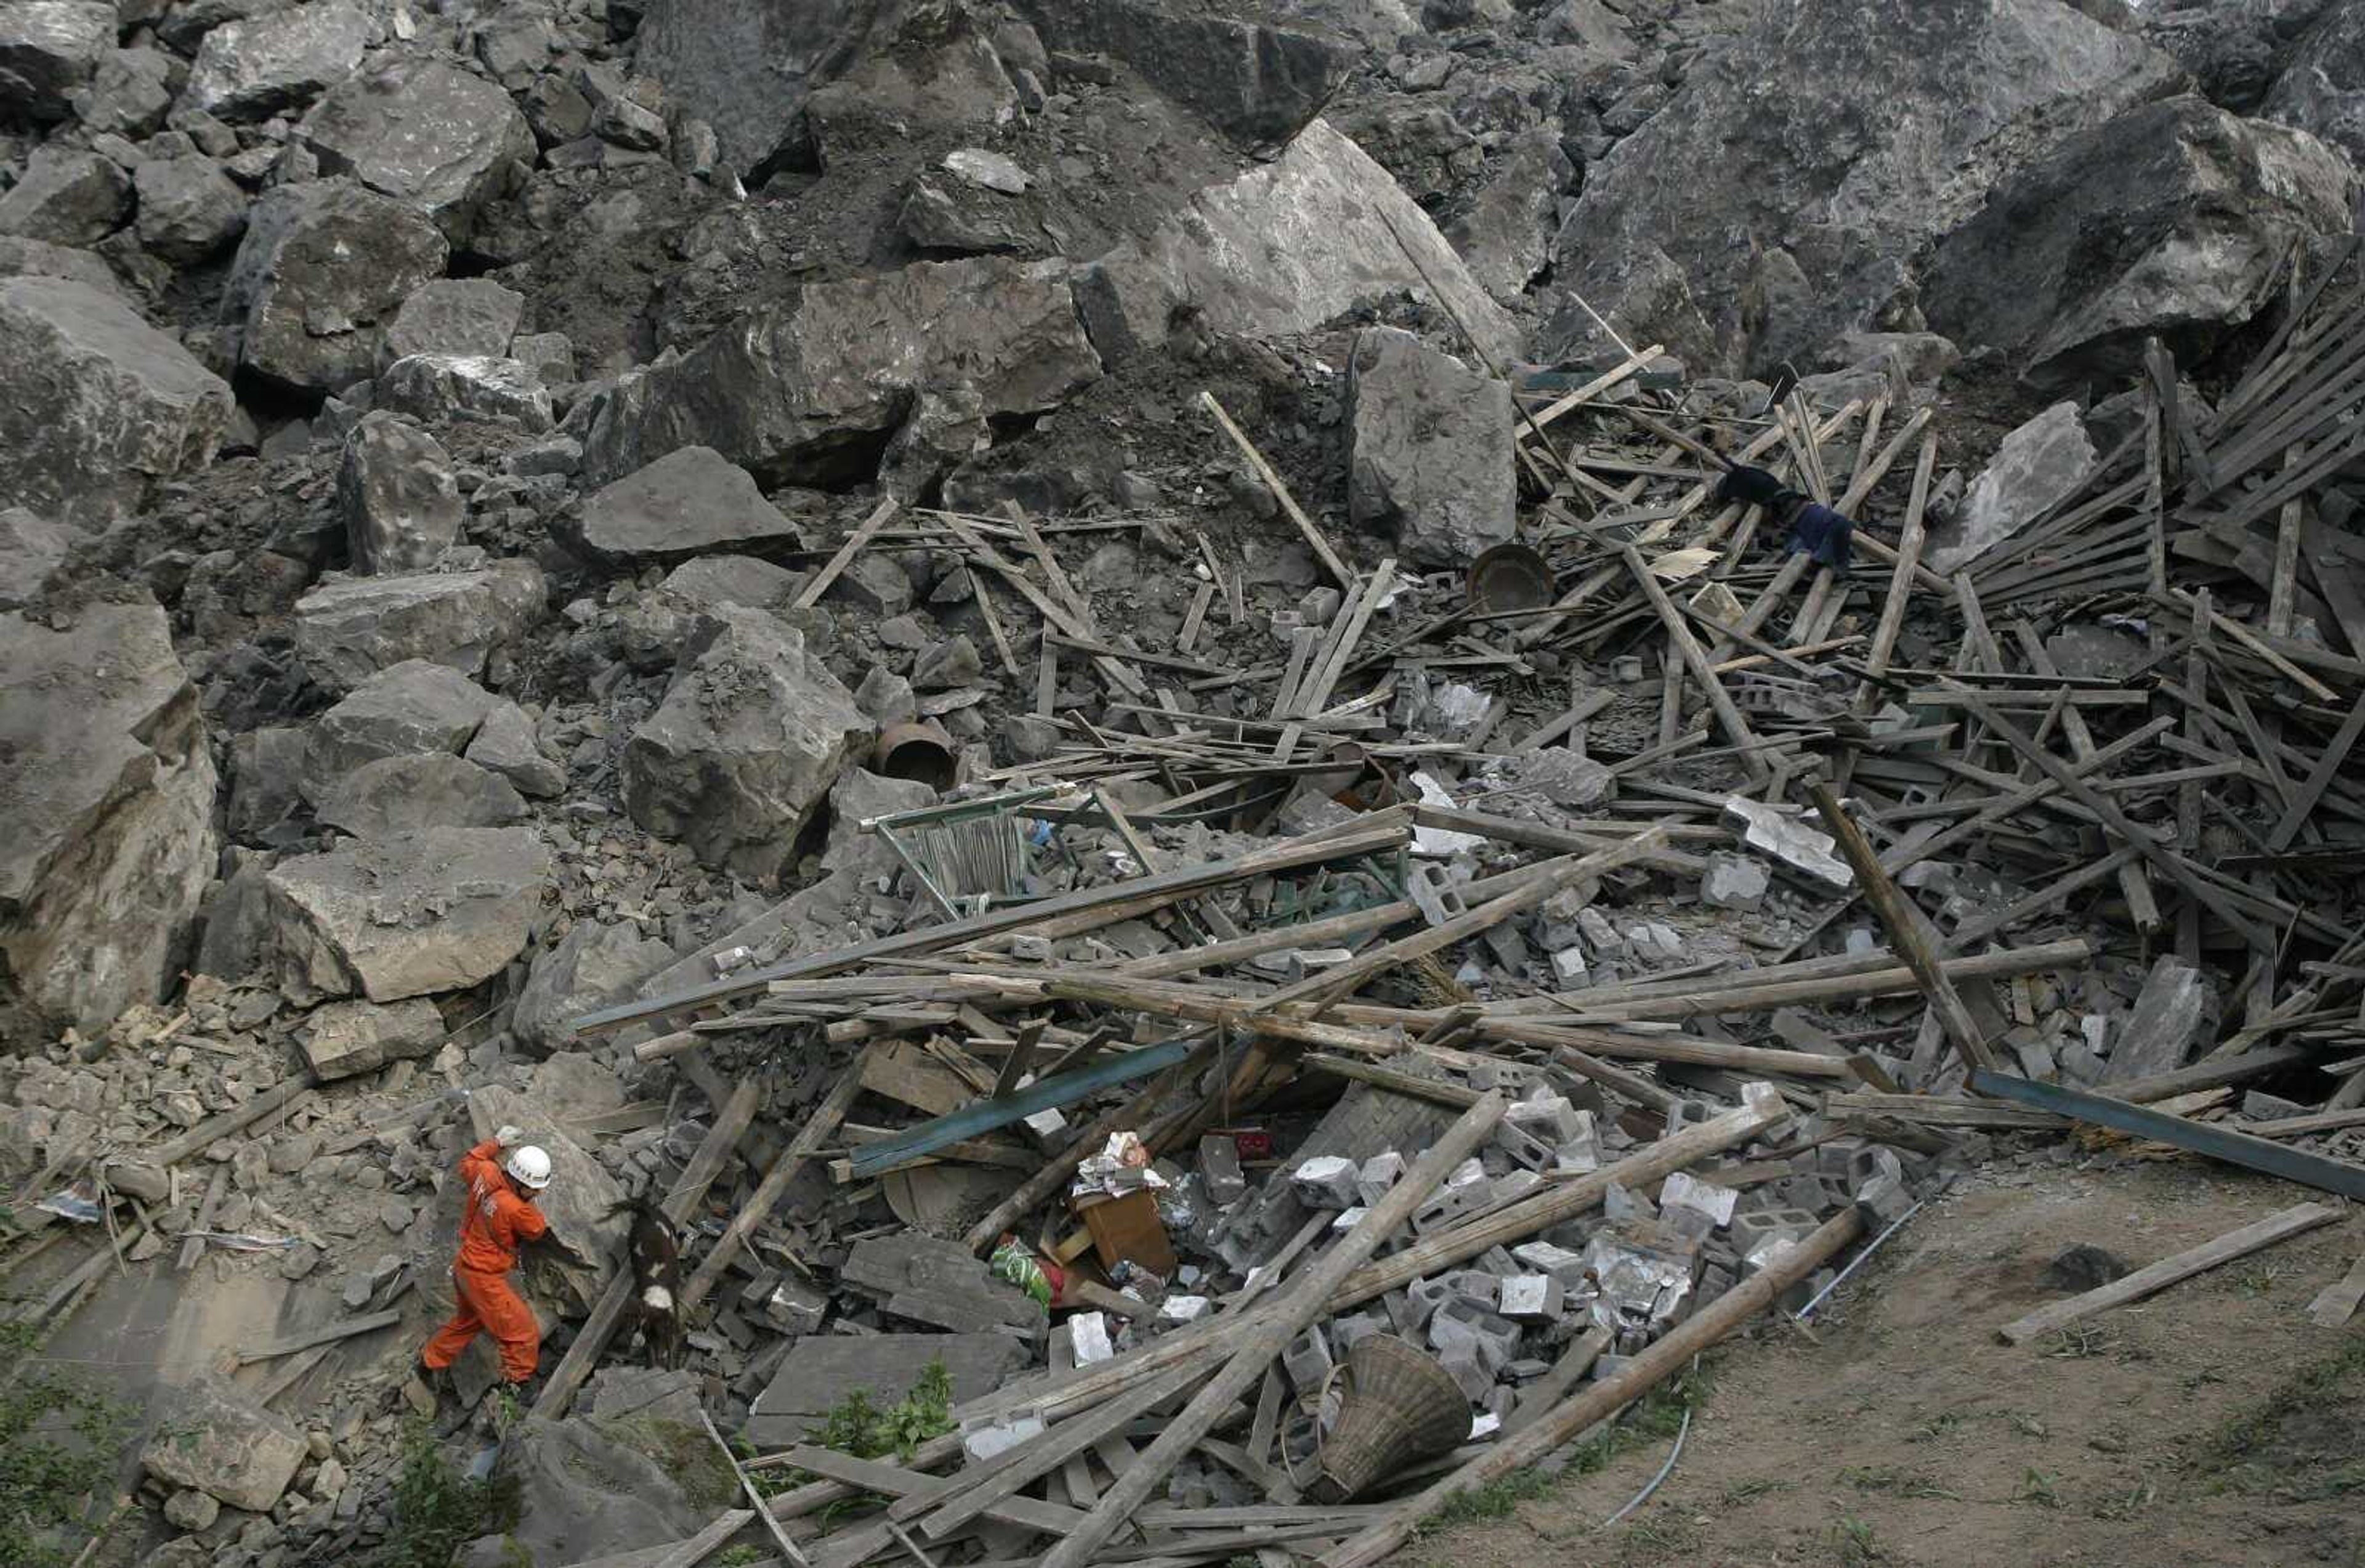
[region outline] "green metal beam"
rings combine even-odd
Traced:
[[[859,1147],[849,1157],[850,1174],[859,1179],[1043,1111],[1070,1104],[1096,1091],[1161,1070],[1189,1057],[1196,1043],[1196,1036],[1171,1040],[1097,1061],[1079,1070],[1045,1079],[1003,1097],[983,1099],[962,1109],[917,1125],[891,1138]]]
[[[2090,1093],[1998,1072],[1977,1070],[1970,1075],[1970,1086],[1978,1092],[2169,1144],[2196,1153],[2354,1199],[2365,1200],[2365,1167],[2327,1158],[2271,1140],[2165,1113],[2106,1095]]]

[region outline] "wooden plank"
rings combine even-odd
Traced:
[[[1751,778],[1762,786],[1770,776],[1754,734],[1723,687],[1707,651],[1702,648],[1641,554],[1631,544],[1620,546],[1620,558],[1665,628],[1667,637],[1703,690],[1721,728],[1739,753],[1742,765]]]
[[[2365,1298],[2365,1256],[2359,1256],[2341,1280],[2326,1287],[2311,1303],[2307,1310],[2312,1322],[2321,1327],[2338,1328],[2347,1323]]]
[[[1171,1067],[1191,1055],[1191,1041],[1175,1040],[1140,1048],[1056,1077],[1044,1079],[1007,1096],[969,1103],[901,1132],[897,1137],[856,1149],[849,1161],[855,1176],[869,1175],[945,1145],[1017,1121],[1042,1110],[1066,1105],[1094,1092]]]
[[[2095,1314],[2147,1297],[2197,1274],[2343,1217],[2343,1211],[2332,1206],[2310,1203],[2298,1204],[2158,1261],[2109,1283],[2017,1318],[1998,1328],[2000,1338],[2017,1346]]]
[[[1209,390],[1203,390],[1199,399],[1279,502],[1323,566],[1332,576],[1341,589],[1351,593],[1355,587],[1354,574],[1339,556],[1309,516],[1302,510],[1283,481]]]
[[[747,1202],[733,1217],[683,1289],[680,1307],[685,1317],[702,1301],[752,1232],[765,1221],[804,1164],[833,1134],[861,1087],[863,1059],[857,1056],[763,1176]]]
[[[2308,777],[2269,836],[2268,848],[2277,854],[2289,847],[2335,778],[2338,776],[2360,733],[2365,733],[2365,694],[2360,694]]]
[[[799,593],[790,608],[797,610],[810,610],[817,604],[824,593],[861,551],[869,545],[897,510],[897,503],[891,498],[881,501]]]
[[[243,1366],[293,1353],[398,1324],[403,1314],[396,1308],[326,1324],[284,1336],[236,1353],[237,1365]]]
[[[1116,1482],[1086,1518],[1044,1557],[1042,1568],[1084,1568],[1189,1451],[1200,1442],[1262,1376],[1268,1365],[1306,1326],[1327,1311],[1327,1299],[1411,1216],[1412,1213],[1499,1122],[1509,1103],[1494,1092],[1464,1113],[1438,1142],[1421,1155],[1401,1182],[1369,1208],[1361,1221],[1323,1256],[1286,1285],[1271,1316],[1226,1344],[1227,1354],[1220,1370],[1162,1429],[1137,1464]]]
[[[685,1224],[735,1152],[738,1142],[750,1126],[762,1098],[763,1080],[752,1075],[742,1081],[721,1108],[708,1134],[666,1196],[664,1211],[678,1226]],[[634,1291],[630,1269],[615,1268],[594,1307],[536,1399],[532,1415],[554,1420],[563,1416],[571,1399],[588,1379],[622,1319]]]

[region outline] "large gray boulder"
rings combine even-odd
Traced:
[[[1349,494],[1350,518],[1362,529],[1392,533],[1397,554],[1424,566],[1463,568],[1482,552],[1512,538],[1516,525],[1515,418],[1508,386],[1426,346],[1408,331],[1376,327],[1358,334],[1350,362],[1349,393],[1352,423]]]
[[[160,1001],[171,986],[217,854],[212,824],[216,776],[195,689],[174,653],[168,615],[151,602],[84,604],[62,630],[12,613],[0,616],[0,793],[10,825],[0,836],[0,1036],[32,1044],[68,1024],[88,1032],[101,1028],[127,1005]]]
[[[371,23],[362,11],[342,0],[313,0],[309,4],[268,8],[260,15],[221,23],[207,31],[179,99],[177,107],[236,123],[260,121],[298,111],[327,89],[346,78],[361,62],[371,37]]]
[[[636,68],[662,84],[668,104],[712,125],[724,160],[745,174],[761,173],[796,129],[811,90],[847,66],[878,12],[878,0],[648,0],[636,36]]]
[[[470,761],[504,778],[522,795],[542,799],[554,798],[564,792],[566,779],[565,769],[543,753],[538,744],[533,722],[515,703],[501,699],[488,711],[463,755]]]
[[[871,727],[848,692],[821,660],[809,655],[800,633],[762,611],[729,605],[713,610],[659,707],[633,734],[623,752],[623,801],[633,821],[652,833],[688,844],[702,862],[756,879],[772,879],[790,861],[798,836]]]
[[[362,418],[346,440],[338,476],[337,498],[355,571],[371,574],[398,573],[427,568],[455,541],[465,512],[450,455],[431,434],[398,415],[375,410]]]
[[[312,1012],[297,1033],[297,1040],[315,1076],[323,1082],[374,1070],[395,1059],[414,1059],[432,1054],[447,1036],[441,1014],[431,1001],[413,998],[385,1006],[360,1001],[326,1003]]]
[[[481,569],[409,572],[374,577],[330,576],[297,602],[295,640],[297,655],[314,678],[333,690],[350,690],[380,671],[415,658],[436,661],[471,677],[480,674],[492,650],[517,642],[540,616],[546,597],[543,575],[531,562],[506,558]]]
[[[1575,169],[1552,129],[1540,128],[1514,138],[1490,167],[1466,209],[1447,227],[1447,236],[1474,278],[1500,301],[1519,301],[1530,284],[1550,264],[1552,235],[1557,226],[1561,194],[1575,182]]]
[[[560,529],[568,544],[600,559],[623,562],[676,559],[708,549],[770,545],[794,548],[800,543],[797,526],[768,500],[746,471],[707,446],[689,446],[677,450],[601,488],[582,502],[577,518]]]
[[[436,279],[421,286],[402,302],[387,331],[382,351],[388,364],[410,354],[427,353],[465,357],[500,358],[509,356],[523,317],[525,297],[488,278]]]
[[[2365,170],[2365,7],[2352,3],[2328,5],[2314,27],[2303,37],[2266,98],[2260,112],[2266,118],[2300,128],[2343,150],[2358,167]]]
[[[245,194],[209,157],[151,158],[138,167],[133,177],[137,198],[136,231],[142,246],[153,255],[183,266],[203,262],[227,248],[243,231],[249,202]]]
[[[0,507],[22,506],[78,528],[97,529],[140,505],[151,481],[192,472],[209,464],[234,408],[230,387],[197,363],[177,341],[153,329],[118,297],[69,279],[23,276],[0,280]]]
[[[1911,308],[1915,257],[1970,217],[1998,181],[2068,136],[2182,85],[2174,60],[2054,0],[1940,0],[1899,11],[1870,9],[1854,0],[1777,0],[1732,46],[1699,56],[1671,102],[1586,172],[1585,185],[1556,238],[1554,273],[1632,342],[1662,342],[1696,371],[1749,370],[1792,359],[1801,364],[1844,330],[1885,325]],[[1617,352],[1572,301],[1543,334],[1545,353]]]
[[[393,840],[353,842],[328,853],[292,857],[271,868],[266,880],[275,928],[272,941],[280,987],[299,1002],[363,994],[379,1003],[467,988],[499,972],[532,938],[552,868],[551,855],[528,827],[466,828],[437,826]]]
[[[435,827],[494,827],[517,822],[526,814],[523,800],[506,778],[449,752],[432,752],[381,758],[351,770],[326,790],[315,813],[317,821],[363,839],[389,839]]]
[[[584,920],[575,924],[558,945],[537,957],[512,1012],[510,1031],[521,1047],[539,1053],[556,1052],[576,1046],[571,1022],[584,1014],[629,996],[639,983],[672,961],[673,950],[663,942],[643,936],[635,925]]]
[[[468,746],[483,723],[503,702],[460,673],[442,664],[415,660],[395,665],[364,681],[312,722],[305,740],[303,772],[305,795],[314,801],[324,800],[343,776],[376,759],[437,752],[456,754]]]
[[[174,102],[174,85],[180,70],[178,62],[159,49],[113,49],[99,59],[88,84],[74,95],[73,114],[84,130],[92,135],[117,134],[137,140],[147,138],[162,127]]]
[[[685,446],[707,445],[768,484],[869,479],[887,439],[902,424],[918,395],[974,392],[984,418],[1049,410],[1101,374],[1101,363],[1079,324],[1063,263],[972,258],[940,263],[920,263],[884,275],[804,286],[786,303],[735,318],[689,355],[630,375],[602,395],[585,438],[581,478],[588,484],[605,484]]]
[[[122,287],[106,262],[91,252],[15,236],[0,236],[0,278],[24,276],[60,278],[78,282],[103,294],[121,299]]]
[[[1356,62],[1359,50],[1312,32],[1213,13],[1199,7],[1139,0],[1022,0],[1020,8],[1051,48],[1073,54],[1104,53],[1122,61],[1161,94],[1187,107],[1224,134],[1248,145],[1286,142],[1319,113]]]
[[[1180,316],[1194,312],[1214,330],[1252,337],[1282,336],[1309,330],[1349,309],[1404,290],[1427,298],[1431,283],[1490,355],[1516,358],[1524,340],[1517,325],[1473,276],[1428,217],[1379,163],[1325,120],[1317,118],[1279,158],[1196,194],[1184,210],[1147,235],[1115,247],[1080,273],[1075,289],[1095,348],[1113,360],[1157,349]]]
[[[2249,319],[2277,290],[2292,241],[2301,234],[2347,232],[2357,183],[2343,156],[2306,132],[2236,116],[2190,96],[2146,105],[2069,140],[1997,186],[1984,209],[1940,243],[1930,270],[1923,307],[1932,326],[1961,343],[2003,348],[2034,386],[2059,386],[2085,378],[2113,382],[2139,365],[2146,338],[2159,336],[2182,356],[2198,356]]]
[[[315,154],[323,175],[349,175],[370,188],[412,204],[433,218],[455,248],[466,249],[484,207],[518,188],[536,158],[536,143],[524,117],[499,86],[430,56],[397,60],[350,77],[321,98],[300,123],[298,138]]]
[[[472,420],[511,424],[529,434],[547,433],[554,424],[552,400],[538,374],[524,363],[511,358],[413,353],[389,364],[375,384],[379,406],[437,425]]]
[[[2007,539],[2075,491],[2090,474],[2098,456],[2076,401],[2064,401],[2048,408],[2009,433],[1969,487],[1953,518],[1932,531],[1924,561],[1933,570],[1948,577]]]
[[[482,1557],[463,1553],[463,1563],[583,1563],[668,1545],[697,1532],[735,1500],[730,1468],[698,1425],[643,1415],[612,1421],[586,1417],[523,1423],[501,1443],[495,1473],[497,1483],[515,1488],[519,1522],[500,1539],[487,1538]]]
[[[132,180],[114,161],[91,151],[45,145],[32,151],[17,182],[0,199],[0,233],[69,247],[94,245],[122,226],[132,213]]]
[[[450,252],[442,232],[411,205],[370,190],[350,179],[336,178],[275,186],[253,207],[224,292],[223,319],[240,329],[240,360],[248,371],[285,388],[308,395],[335,392],[371,375],[377,366],[381,338],[400,303],[423,283],[443,274]]]
[[[0,9],[0,106],[29,119],[53,121],[69,118],[73,94],[91,80],[99,63],[117,42],[118,9],[111,0],[14,0]]]
[[[75,531],[20,507],[0,510],[0,610],[21,609],[36,598],[44,581],[65,560],[77,536]]]
[[[228,1506],[258,1514],[268,1512],[294,1478],[308,1453],[304,1434],[244,1394],[209,1374],[202,1374],[159,1401],[165,1407],[140,1459],[150,1474],[169,1486],[203,1492]]]

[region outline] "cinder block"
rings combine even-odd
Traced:
[[[1455,1271],[1440,1278],[1450,1299],[1457,1300],[1486,1309],[1494,1309],[1497,1304],[1501,1282],[1496,1276],[1481,1271],[1465,1269]]]
[[[1388,1324],[1379,1314],[1365,1311],[1345,1315],[1329,1321],[1328,1331],[1333,1350],[1339,1355],[1347,1355],[1360,1340],[1376,1334],[1388,1333]]]
[[[1914,1199],[1900,1177],[1883,1173],[1863,1183],[1855,1193],[1855,1201],[1866,1224],[1876,1230],[1883,1229],[1902,1220],[1911,1210]]]
[[[1496,1124],[1493,1135],[1494,1145],[1507,1155],[1519,1167],[1539,1171],[1548,1169],[1553,1163],[1555,1149],[1552,1142],[1507,1119]]]
[[[1463,1218],[1488,1205],[1491,1200],[1488,1185],[1482,1182],[1443,1188],[1416,1209],[1412,1220],[1412,1228],[1417,1236],[1426,1236],[1450,1227]]]
[[[1236,1142],[1227,1135],[1208,1135],[1201,1139],[1198,1148],[1198,1169],[1211,1202],[1218,1207],[1227,1206],[1246,1194],[1247,1185]]]
[[[1403,1176],[1407,1167],[1402,1155],[1392,1149],[1373,1156],[1362,1163],[1357,1171],[1356,1182],[1359,1197],[1364,1204],[1376,1204]]]
[[[1576,1286],[1584,1282],[1586,1271],[1583,1254],[1547,1241],[1533,1241],[1511,1249],[1515,1260],[1530,1271],[1547,1275],[1556,1280],[1565,1288]]]
[[[1532,1322],[1549,1321],[1560,1316],[1564,1299],[1564,1286],[1556,1280],[1545,1274],[1521,1274],[1501,1281],[1496,1310],[1504,1316],[1513,1321]]]
[[[1564,1096],[1543,1090],[1531,1097],[1515,1103],[1508,1109],[1504,1120],[1527,1131],[1547,1143],[1557,1147],[1578,1135],[1578,1112]]]
[[[1461,1389],[1466,1398],[1474,1404],[1484,1401],[1496,1386],[1494,1373],[1483,1361],[1479,1352],[1473,1344],[1458,1342],[1438,1352],[1438,1360]]]
[[[1303,1161],[1292,1173],[1292,1186],[1302,1202],[1313,1208],[1340,1210],[1354,1206],[1359,1197],[1356,1183],[1357,1163],[1338,1156],[1317,1156]]]
[[[1452,1344],[1466,1343],[1476,1347],[1491,1373],[1516,1358],[1520,1332],[1518,1326],[1486,1309],[1457,1299],[1441,1303],[1428,1326],[1430,1346],[1441,1351]]]
[[[1541,1188],[1544,1184],[1544,1178],[1539,1171],[1519,1168],[1491,1181],[1488,1200],[1489,1204],[1503,1204],[1517,1201]]]
[[[1281,1360],[1294,1387],[1302,1394],[1310,1394],[1317,1391],[1334,1363],[1330,1348],[1320,1324],[1310,1327],[1284,1348]]]

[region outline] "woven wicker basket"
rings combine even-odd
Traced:
[[[1400,1338],[1373,1334],[1358,1340],[1347,1359],[1331,1372],[1339,1405],[1338,1416],[1322,1436],[1317,1454],[1318,1473],[1307,1492],[1314,1500],[1330,1505],[1349,1501],[1404,1468],[1449,1450],[1465,1439],[1472,1427],[1468,1400],[1452,1375],[1432,1357]]]

